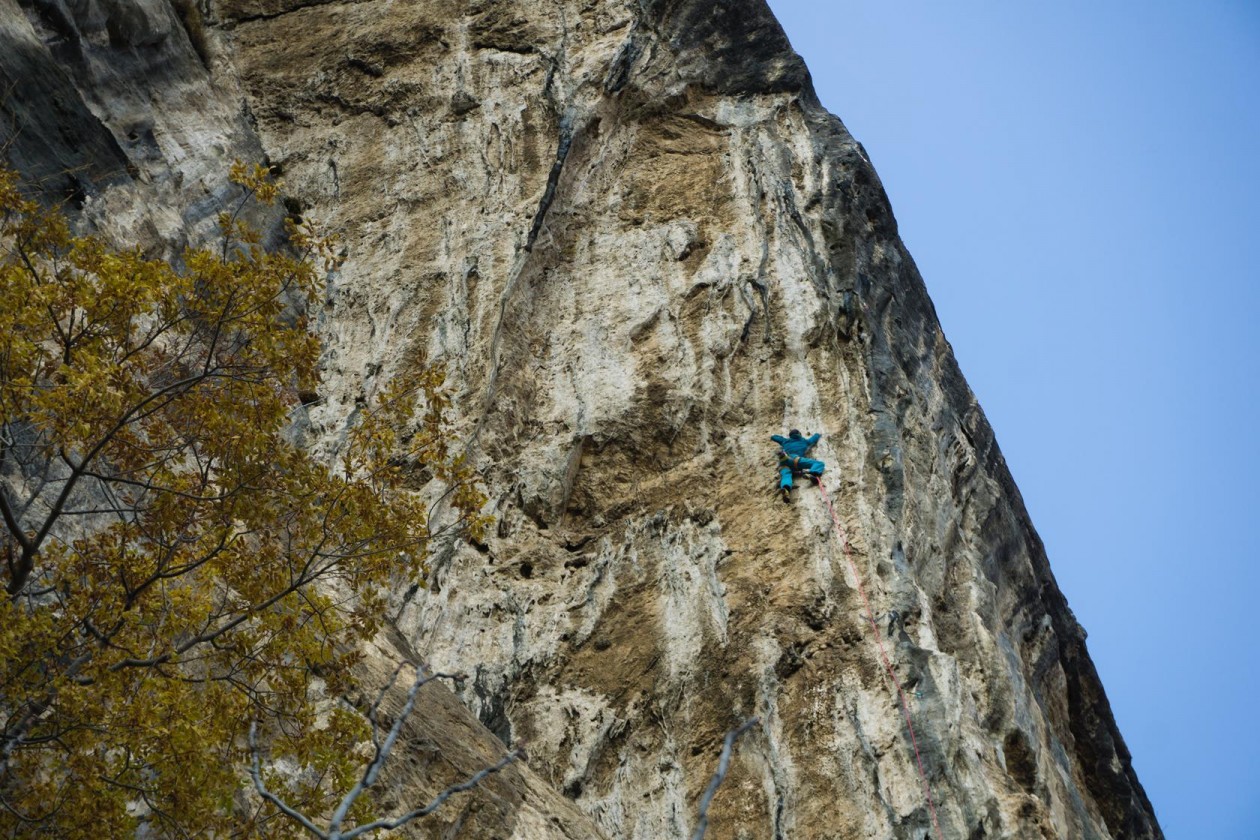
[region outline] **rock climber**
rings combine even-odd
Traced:
[[[780,446],[780,459],[779,463],[780,475],[780,494],[785,502],[790,502],[791,498],[790,492],[793,486],[793,476],[796,471],[806,472],[811,478],[816,478],[824,472],[824,462],[806,457],[807,452],[820,440],[822,434],[814,434],[805,438],[798,429],[792,429],[786,438],[780,435],[773,435],[771,439]]]

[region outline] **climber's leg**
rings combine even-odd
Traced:
[[[793,477],[792,468],[785,466],[780,469],[780,474],[781,478],[780,483],[780,489],[785,489],[790,490],[793,486]]]
[[[822,475],[824,470],[824,463],[819,460],[807,458],[801,458],[799,462],[799,468],[807,473],[812,477],[816,477]]]

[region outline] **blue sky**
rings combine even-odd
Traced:
[[[1260,836],[1260,737],[1250,714],[1260,703],[1260,657],[1252,634],[1260,609],[1260,444],[1260,277],[1255,246],[1260,238],[1260,3],[1243,0],[1062,0],[1052,3],[915,0],[769,0],[798,52],[808,61],[820,98],[865,146],[890,196],[903,238],[925,277],[947,336],[996,433],[1070,604],[1090,635],[1088,643],[1140,777],[1171,840],[1257,840]]]

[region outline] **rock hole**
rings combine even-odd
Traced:
[[[1008,774],[1027,792],[1031,794],[1035,790],[1037,773],[1036,760],[1025,736],[1022,731],[1016,729],[1008,733],[1004,740],[1003,747]]]
[[[519,573],[521,578],[526,579],[532,578],[533,572],[534,571],[533,564],[529,562],[523,562],[519,568]]]
[[[282,201],[287,217],[295,223],[300,225],[303,221],[305,208],[301,201],[292,197],[284,197]]]
[[[86,201],[87,196],[87,192],[83,182],[76,177],[70,176],[66,181],[62,191],[63,198],[77,210],[82,209]]]
[[[804,665],[803,648],[799,643],[794,643],[783,651],[775,667],[775,672],[780,680],[786,680],[796,673]]]

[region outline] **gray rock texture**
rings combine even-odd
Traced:
[[[322,319],[326,401],[310,413],[315,447],[330,452],[356,400],[402,370],[442,363],[456,397],[455,427],[484,476],[497,526],[485,545],[446,544],[435,554],[430,588],[396,594],[393,646],[470,676],[461,708],[438,689],[416,722],[411,769],[394,773],[391,795],[411,803],[493,753],[486,738],[529,741],[530,762],[415,828],[416,837],[684,839],[726,731],[751,714],[764,723],[744,738],[713,810],[709,838],[926,838],[932,825],[895,689],[883,672],[857,590],[817,488],[801,488],[790,507],[772,497],[776,455],[768,436],[791,427],[826,433],[817,453],[910,708],[945,838],[1162,838],[1073,618],[982,412],[961,375],[873,168],[860,145],[814,98],[807,71],[762,0],[519,0],[311,2],[276,0],[0,0],[0,68],[9,160],[79,206],[86,224],[163,249],[203,235],[220,205],[228,160],[263,156],[283,173],[291,206],[341,233],[347,260],[330,282]]]

